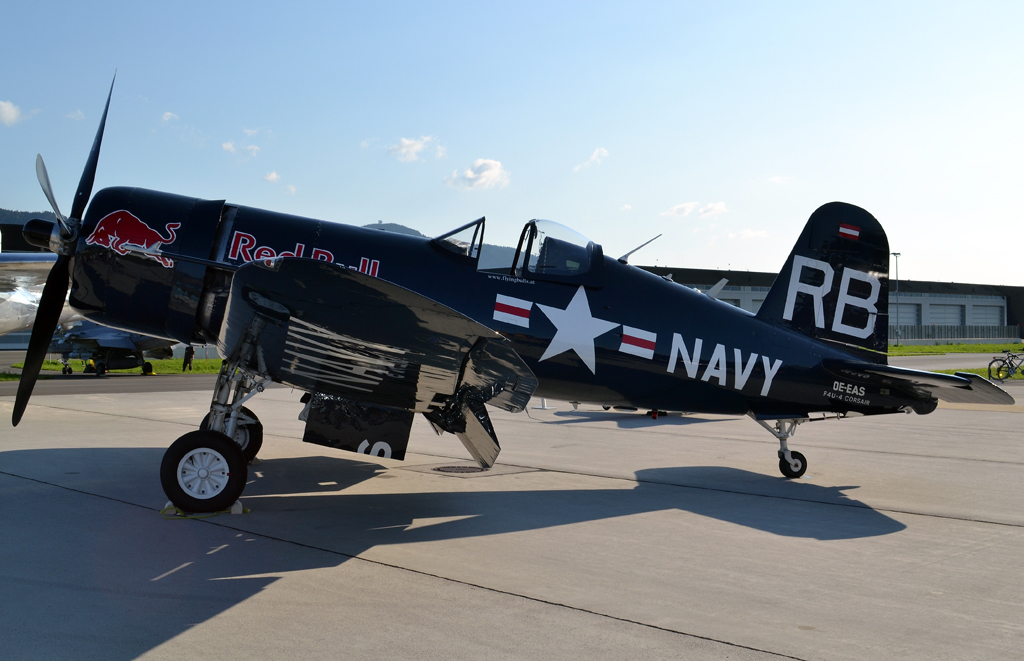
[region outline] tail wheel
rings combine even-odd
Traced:
[[[207,430],[200,430],[185,434],[170,446],[163,457],[160,473],[162,487],[169,500],[177,507],[188,512],[211,513],[229,509],[240,496],[247,481],[246,457],[239,446],[224,434]]]
[[[790,454],[794,462],[799,465],[796,468],[788,462],[784,456],[780,456],[779,463],[779,469],[786,478],[793,479],[801,478],[807,470],[807,463],[806,459],[802,453],[795,451],[791,451]]]
[[[255,459],[262,445],[263,439],[263,426],[255,414],[243,406],[240,411],[240,417],[250,418],[254,422],[244,422],[240,421],[236,428],[234,439],[237,444],[242,450],[249,462]],[[208,413],[203,419],[200,425],[200,430],[209,430],[211,414]]]
[[[1010,368],[1006,361],[1002,359],[993,359],[988,366],[989,379],[1002,381],[1010,377]]]

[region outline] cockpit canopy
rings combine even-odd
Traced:
[[[595,244],[579,233],[556,222],[545,220],[531,220],[524,228],[516,254],[514,265],[514,275],[522,276],[528,274],[542,277],[549,276],[578,276],[589,272]]]
[[[483,243],[485,219],[481,218],[433,239],[430,243],[454,259],[476,263],[479,269],[518,277],[599,286],[603,269],[603,252],[601,247],[579,233],[561,224],[549,220],[533,219],[525,225],[516,249]]]

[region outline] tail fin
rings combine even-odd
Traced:
[[[774,283],[757,315],[761,319],[830,343],[844,345],[871,360],[884,363],[888,340],[888,280],[889,248],[886,234],[878,221],[864,209],[840,202],[834,202],[822,206],[812,214],[784,266]]]

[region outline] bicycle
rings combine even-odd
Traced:
[[[988,365],[988,373],[991,380],[1003,381],[1013,376],[1019,372],[1024,373],[1024,367],[1021,366],[1024,361],[1024,353],[1019,354],[1008,350],[1002,350],[1006,357],[1004,358],[995,357]]]

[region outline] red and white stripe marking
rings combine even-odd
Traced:
[[[371,260],[368,258],[362,257],[360,262],[359,271],[372,277],[377,277],[377,274],[379,266],[379,260]]]
[[[648,359],[653,359],[657,337],[656,333],[630,327],[623,325],[623,331],[622,340],[619,351],[629,354]]]
[[[839,234],[841,237],[853,240],[859,240],[860,227],[847,224],[840,224],[839,229]]]
[[[493,317],[494,320],[500,321],[527,328],[529,328],[529,321],[530,311],[533,305],[533,302],[498,294],[496,298]]]

